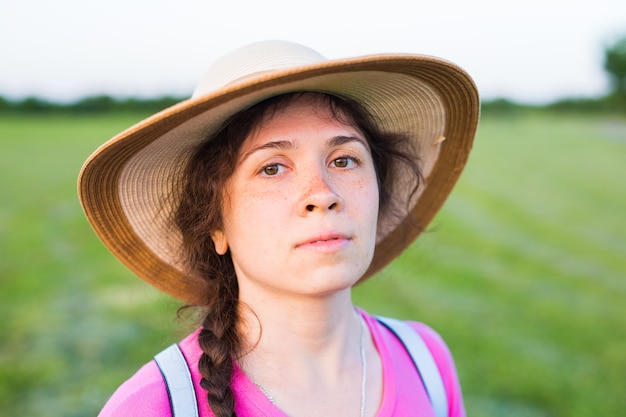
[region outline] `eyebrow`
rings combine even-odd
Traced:
[[[251,155],[256,152],[269,149],[274,149],[287,150],[296,148],[295,144],[292,141],[284,140],[278,141],[271,141],[251,149],[242,156],[241,161],[246,160]],[[327,142],[327,146],[332,147],[337,147],[347,143],[356,142],[361,144],[366,150],[371,151],[368,143],[365,139],[355,136],[336,136],[331,138]]]
[[[335,136],[328,141],[327,144],[330,147],[335,147],[340,146],[346,143],[355,142],[359,143],[369,151],[370,151],[370,147],[368,142],[364,139],[360,137],[356,136]]]
[[[259,146],[253,148],[249,150],[241,157],[241,161],[245,161],[249,156],[256,152],[268,149],[278,149],[283,150],[296,148],[293,142],[285,140],[280,141],[273,141],[265,143]]]

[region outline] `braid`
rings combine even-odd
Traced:
[[[230,279],[228,283],[220,286],[213,300],[213,304],[203,320],[203,326],[198,339],[199,344],[203,352],[197,366],[202,376],[201,386],[207,393],[208,402],[216,417],[236,417],[234,410],[235,401],[230,384],[233,372],[233,352],[237,352],[240,343],[236,329],[238,300],[237,293],[237,279]]]

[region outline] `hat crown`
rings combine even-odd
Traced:
[[[327,59],[313,49],[291,42],[274,40],[270,41],[259,42],[239,48],[217,60],[210,67],[196,87],[191,98],[196,98],[218,90],[230,84],[260,73],[281,70],[316,63]]]

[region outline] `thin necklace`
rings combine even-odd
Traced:
[[[272,404],[276,405],[276,404],[273,398],[269,392],[261,385],[257,383],[254,383],[270,401]]]
[[[364,319],[358,314],[361,329],[360,336],[360,345],[361,367],[361,394],[360,413],[360,417],[364,417],[365,412],[366,394],[367,370],[367,366],[365,350],[365,326]],[[272,404],[276,405],[276,403],[272,396],[261,384],[255,383],[255,384],[269,400]]]
[[[361,398],[360,413],[360,417],[364,417],[365,412],[366,392],[367,370],[367,365],[365,351],[365,345],[364,341],[365,337],[365,326],[364,319],[359,315],[361,326],[360,348],[361,360],[362,375],[361,382]]]

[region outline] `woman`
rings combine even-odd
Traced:
[[[200,416],[404,416],[465,415],[455,367],[443,341],[424,324],[410,323],[411,332],[426,348],[428,359],[413,360],[402,339],[375,318],[352,306],[351,288],[387,264],[409,244],[429,222],[448,195],[467,158],[478,119],[478,97],[471,79],[456,66],[438,59],[412,55],[386,55],[327,61],[310,49],[284,42],[266,42],[245,47],[221,59],[210,69],[191,99],[158,114],[105,143],[86,163],[80,175],[80,198],[88,218],[106,245],[139,276],[164,291],[206,311],[201,328],[179,343],[184,370],[190,369],[190,392]],[[171,363],[162,353],[117,390],[102,411],[102,416],[181,415],[177,382],[167,383]],[[445,399],[443,409],[425,371],[431,359]]]

